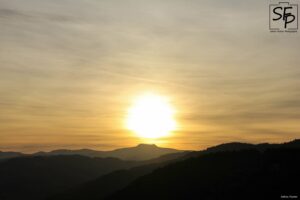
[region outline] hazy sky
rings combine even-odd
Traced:
[[[152,91],[168,97],[177,111],[176,118],[180,128],[169,138],[155,141],[161,146],[185,149],[201,149],[211,145],[232,141],[255,142],[276,142],[287,141],[300,136],[300,33],[270,33],[268,29],[268,1],[254,0],[204,0],[9,0],[0,0],[0,150],[14,150],[28,152],[61,148],[84,148],[107,149],[136,145],[142,141],[124,128],[124,118],[129,107],[136,96],[148,91]]]

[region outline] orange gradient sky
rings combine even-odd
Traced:
[[[184,149],[201,149],[219,143],[237,141],[258,143],[287,141],[300,136],[300,56],[300,33],[270,33],[268,29],[268,2],[256,0],[252,1],[191,0],[185,1],[178,0],[152,1],[136,0],[88,0],[61,1],[43,0],[0,0],[0,150],[30,152],[63,148],[75,149],[82,148],[91,148],[103,150],[132,146],[139,143],[150,142],[165,147]],[[124,126],[128,110],[138,96],[148,91],[152,91],[169,99],[171,104],[176,110],[175,116],[178,127],[170,136],[149,141],[138,137]]]

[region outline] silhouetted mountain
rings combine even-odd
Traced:
[[[17,152],[4,152],[0,151],[0,160],[8,159],[17,157],[21,156],[25,155],[24,154]]]
[[[256,149],[254,150],[264,151],[268,149],[282,148],[283,147],[290,148],[294,147],[296,148],[300,148],[300,139],[295,139],[295,140],[288,142],[280,144],[271,144],[267,143],[253,144],[237,142],[226,143],[207,148],[208,149],[200,151],[196,151],[190,152],[191,153],[185,155],[185,158],[195,157],[200,155],[209,154],[207,153],[221,152],[236,151],[247,150],[251,150]]]
[[[113,199],[268,199],[272,198],[278,199],[278,195],[294,195],[299,187],[291,181],[299,180],[299,159],[300,139],[282,144],[260,144],[256,145],[241,143],[231,143],[218,145],[203,151],[193,152],[179,152],[144,161],[126,161],[110,158],[92,158],[72,155],[58,156],[46,156],[13,158],[0,163],[0,199],[7,200],[23,199],[40,200],[52,196],[51,200],[75,200],[86,199],[90,200]],[[154,145],[140,145],[123,152],[127,152],[137,148],[144,152],[158,148]]]
[[[241,143],[229,143],[216,146],[203,151],[195,152],[188,152],[171,154],[163,156],[157,159],[153,159],[151,162],[158,160],[156,164],[145,165],[126,170],[121,170],[107,174],[101,177],[71,189],[63,193],[54,196],[51,200],[79,200],[87,198],[90,200],[97,200],[106,199],[107,196],[123,188],[126,188],[119,193],[114,194],[110,199],[166,199],[177,199],[177,195],[172,196],[159,196],[165,193],[161,191],[168,187],[166,193],[172,193],[180,191],[184,188],[189,192],[189,187],[193,188],[194,186],[190,184],[189,179],[195,175],[195,182],[201,182],[202,175],[209,179],[211,174],[214,173],[216,174],[211,176],[213,182],[220,175],[219,180],[221,183],[225,172],[232,173],[237,173],[237,177],[241,173],[248,173],[248,171],[254,171],[259,169],[254,168],[256,162],[260,162],[265,159],[264,152],[268,149],[278,149],[279,153],[283,150],[293,148],[300,148],[299,139],[291,142],[282,144],[263,144],[256,145]],[[217,164],[213,165],[206,161],[207,158],[211,159],[215,159]],[[253,161],[251,158],[252,152],[258,155],[258,160]],[[161,190],[160,189],[160,177],[167,180],[163,185]],[[145,184],[148,188],[140,192],[139,187]],[[148,196],[152,191],[151,187],[157,189],[156,194]],[[184,173],[191,173],[186,178],[188,180],[184,180]],[[232,171],[223,171],[222,166],[227,166],[227,169]],[[151,180],[157,177],[157,183]],[[129,191],[137,194],[136,196],[132,195]],[[231,167],[230,163],[238,165]],[[188,195],[186,198],[182,197],[182,199],[190,199]],[[203,199],[198,196],[193,199]],[[241,170],[237,169],[241,164]],[[144,179],[144,175],[150,179]],[[171,187],[167,186],[170,181]],[[198,163],[198,159],[203,160]],[[270,162],[268,165],[274,166]],[[191,192],[197,192],[197,189]],[[177,168],[178,165],[183,167]],[[288,156],[290,152],[286,152]],[[173,171],[169,169],[177,169],[175,170]],[[291,155],[295,153],[293,151]],[[242,179],[245,177],[239,177]],[[257,178],[259,179],[259,174]]]
[[[143,176],[132,182],[129,186],[109,197],[110,200],[127,199],[141,199],[145,200],[160,199],[183,199],[187,199],[191,200],[196,199],[206,200],[225,199],[252,199],[280,199],[282,195],[296,195],[299,199],[300,189],[299,185],[300,175],[300,149],[298,145],[292,147],[288,145],[282,145],[281,147],[268,149],[264,151],[260,151],[256,149],[233,151],[225,151],[206,154],[171,164],[162,168],[155,170],[149,174]]]
[[[9,159],[0,163],[0,200],[17,200],[21,199],[40,200],[47,196],[67,189],[71,187],[93,179],[107,173],[111,172],[115,170],[124,169],[140,165],[141,163],[133,161],[125,161],[115,158],[92,158],[75,155],[64,156],[60,155],[61,156],[28,156]]]
[[[287,147],[292,148],[292,147],[295,148],[299,148],[300,146],[300,139],[295,139],[295,140],[288,142],[282,144],[283,147]],[[280,144],[279,145],[280,147]]]
[[[162,165],[159,163],[151,164],[126,170],[118,170],[102,176],[94,180],[88,182],[84,184],[80,185],[62,193],[53,196],[48,200],[77,200],[86,199],[87,196],[89,200],[97,200],[102,199],[125,187],[130,183],[140,177],[151,172],[155,169]]]
[[[147,144],[139,144],[139,145],[135,147],[118,149],[107,153],[112,157],[115,157],[126,160],[147,160],[159,157],[160,156],[172,153],[183,152],[178,150],[169,148],[163,148],[159,147],[154,144],[151,145]]]
[[[207,148],[207,152],[212,152],[229,151],[238,151],[247,149],[251,149],[256,148],[256,145],[252,144],[245,143],[233,142],[231,143],[221,144],[213,147]]]
[[[91,157],[112,157],[119,158],[125,160],[137,160],[135,161],[143,160],[147,160],[159,157],[160,156],[172,153],[181,152],[183,151],[169,148],[162,148],[157,146],[153,144],[140,144],[135,147],[123,148],[110,151],[99,151],[87,149],[75,150],[67,150],[63,149],[59,150],[55,150],[50,152],[39,152],[33,155],[41,155],[45,156],[50,155],[81,155]]]
[[[141,162],[145,165],[128,169],[115,171],[108,174],[102,176],[96,179],[70,189],[62,193],[53,196],[48,200],[78,200],[85,199],[87,196],[89,200],[97,200],[102,199],[119,190],[123,188],[133,181],[140,177],[153,171],[153,170],[166,165],[169,163],[174,162],[178,160],[189,152],[181,152],[179,153],[169,154],[150,160],[145,161]]]

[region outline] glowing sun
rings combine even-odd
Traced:
[[[130,107],[126,121],[126,125],[128,129],[134,131],[139,137],[144,138],[158,138],[168,136],[170,132],[176,129],[176,122],[174,118],[174,110],[167,99],[167,98],[158,95],[152,94],[146,94],[137,98],[131,108]]]

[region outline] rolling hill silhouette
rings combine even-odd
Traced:
[[[123,188],[136,179],[151,172],[155,169],[162,167],[170,163],[175,162],[179,160],[190,152],[181,152],[179,153],[175,153],[162,156],[161,157],[141,162],[144,163],[140,166],[129,169],[118,170],[104,175],[91,181],[85,183],[74,187],[66,191],[56,195],[52,196],[49,200],[63,200],[80,199],[84,199],[88,196],[90,200],[95,199],[102,199],[119,190]]]
[[[149,160],[135,161],[126,161],[115,158],[94,158],[78,155],[65,155],[25,156],[3,160],[0,164],[0,200],[15,200],[20,199],[41,200],[45,199],[58,200],[72,200],[87,199],[91,200],[114,199],[278,199],[282,195],[299,195],[299,167],[300,140],[295,140],[290,142],[281,144],[260,144],[256,145],[236,142],[218,145],[202,151],[186,152],[177,152],[163,155]],[[139,149],[139,154],[135,153],[134,155],[142,156],[142,152],[147,152],[151,150],[160,148],[154,145],[139,145],[123,152],[129,152],[133,149]]]
[[[62,191],[74,185],[79,184],[115,170],[129,168],[137,165],[140,163],[133,161],[125,161],[114,158],[90,158],[77,155],[65,156],[59,155],[61,156],[54,156],[40,157],[42,156],[12,158],[0,164],[0,199],[42,199],[50,194]]]
[[[15,200],[23,198],[34,200],[38,200],[43,199],[53,194],[58,193],[98,177],[116,170],[132,168],[132,167],[154,163],[164,162],[175,158],[181,155],[181,151],[173,149],[162,148],[152,145],[141,144],[135,147],[119,149],[108,152],[102,152],[90,150],[77,151],[65,150],[54,151],[49,153],[42,153],[24,156],[21,154],[17,154],[19,157],[3,159],[0,165],[0,200]],[[118,158],[98,158],[101,154],[102,157],[111,156],[126,158],[132,160],[136,159],[145,160],[141,157],[145,154],[145,158],[152,158],[154,159],[142,161],[129,161],[121,160]],[[78,154],[83,154],[87,152],[89,156],[75,155]],[[157,155],[164,155],[157,158],[153,158],[153,157]],[[170,152],[177,152],[173,154],[166,154]]]
[[[136,180],[122,190],[112,195],[108,199],[112,200],[125,199],[208,199],[212,200],[217,199],[280,199],[282,195],[299,197],[300,191],[299,183],[300,177],[300,141],[296,140],[292,142],[279,145],[255,145],[225,144],[213,149],[207,149],[212,153],[207,153],[168,165],[158,169]],[[239,147],[244,147],[249,149],[241,148]],[[221,151],[217,151],[218,147]]]
[[[165,148],[159,147],[154,144],[140,144],[134,147],[124,148],[122,148],[110,151],[98,151],[89,149],[71,150],[62,149],[49,152],[40,152],[33,154],[36,155],[48,156],[51,155],[79,155],[91,157],[111,157],[118,158],[124,160],[136,160],[138,161],[143,160],[147,160],[159,157],[160,156],[167,154],[179,152],[183,152],[182,151],[174,149],[169,148]]]
[[[17,152],[4,152],[0,151],[0,161],[3,160],[17,157],[24,156],[25,154]]]
[[[250,195],[252,199],[270,199],[266,197],[273,194],[278,200],[278,194],[280,190],[276,191],[272,187],[278,187],[283,192],[292,194],[296,191],[295,186],[291,182],[285,186],[281,184],[288,179],[295,180],[299,175],[296,170],[299,165],[299,158],[300,140],[294,140],[294,141],[282,144],[261,144],[255,145],[243,143],[228,143],[215,146],[203,151],[193,152],[187,152],[180,154],[172,154],[164,156],[164,162],[159,162],[132,168],[127,170],[120,170],[105,175],[52,197],[51,200],[76,200],[88,198],[90,200],[113,199],[225,199],[246,199],[249,197],[237,196],[242,193],[233,194],[235,190],[239,191],[240,188],[244,190],[251,190],[259,182],[265,185],[260,185],[267,190],[258,190]],[[268,195],[261,197],[252,197],[259,194],[263,194]],[[221,198],[223,194],[228,196]],[[274,180],[275,176],[279,180]]]

